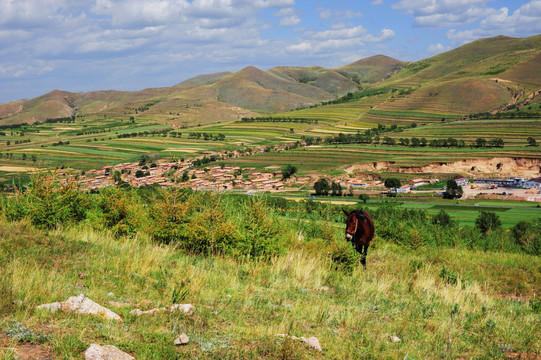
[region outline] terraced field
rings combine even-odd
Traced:
[[[353,164],[380,162],[391,162],[395,166],[409,167],[426,165],[432,163],[457,161],[467,159],[490,158],[502,156],[517,157],[527,157],[536,158],[541,157],[541,151],[536,149],[517,148],[503,151],[499,149],[441,148],[415,148],[398,146],[370,145],[361,145],[320,145],[286,151],[256,154],[255,156],[232,159],[229,161],[241,166],[260,166],[293,164],[299,167],[302,172],[323,172],[328,173],[335,169]]]
[[[509,152],[511,146],[516,148],[512,151],[520,150],[515,147],[524,147],[527,143],[527,137],[539,138],[541,134],[541,119],[501,119],[499,120],[469,120],[453,121],[442,123],[438,123],[406,130],[402,133],[388,135],[395,138],[406,137],[424,137],[428,140],[436,138],[443,138],[452,137],[457,139],[466,141],[466,144],[473,143],[476,139],[481,137],[486,139],[501,138],[505,141],[505,150]]]

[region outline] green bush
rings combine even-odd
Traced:
[[[356,268],[359,264],[361,256],[355,249],[353,245],[349,242],[344,240],[340,241],[333,241],[330,246],[329,252],[331,257],[332,263],[334,268],[339,270],[343,270],[349,272]]]
[[[541,219],[537,219],[533,221],[521,221],[512,228],[512,232],[515,242],[521,246],[523,250],[530,254],[537,255],[541,255]]]
[[[131,189],[125,189],[113,187],[108,187],[100,190],[98,201],[98,208],[100,212],[97,219],[93,225],[100,228],[103,227],[107,229],[111,229],[117,236],[128,235],[133,235],[137,232],[143,230],[145,222],[147,218],[143,204],[137,192]]]
[[[19,193],[12,199],[3,198],[2,203],[2,210],[8,220],[12,221],[21,219],[26,216],[30,218],[32,223],[38,227],[53,228],[60,224],[74,223],[82,220],[86,217],[86,213],[88,206],[88,200],[85,193],[81,191],[78,184],[75,179],[69,178],[62,182],[51,173],[34,175],[31,179],[31,182],[25,191]]]

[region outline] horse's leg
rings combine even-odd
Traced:
[[[361,264],[362,264],[364,269],[366,269],[366,262],[367,252],[368,246],[364,245],[362,246],[361,259]]]

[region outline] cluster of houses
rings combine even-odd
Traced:
[[[245,168],[241,170],[239,166],[213,166],[203,169],[194,169],[191,163],[165,162],[150,167],[136,163],[124,163],[113,166],[106,166],[100,169],[86,171],[84,175],[79,177],[79,182],[85,189],[93,189],[115,185],[117,181],[112,174],[118,171],[122,181],[134,187],[157,184],[163,188],[172,187],[189,187],[195,190],[204,189],[214,190],[231,189],[244,189],[269,191],[278,190],[283,190],[285,185],[281,178],[281,171],[273,171],[267,168],[265,172],[259,172],[254,168]]]
[[[237,189],[267,191],[276,191],[285,190],[286,186],[290,189],[301,188],[311,188],[320,176],[314,175],[294,175],[287,181],[283,180],[280,166],[269,166],[261,171],[252,167],[241,168],[237,166],[225,165],[218,165],[196,170],[190,162],[161,162],[150,166],[138,163],[124,163],[95,170],[89,170],[77,179],[84,189],[93,189],[115,185],[119,179],[134,187],[157,184],[163,188],[172,187],[187,187],[197,190],[226,190]],[[522,178],[498,179],[475,179],[473,184],[488,184],[496,186],[531,189],[541,189],[541,177],[528,180]],[[341,185],[342,189],[351,191],[367,189],[376,189],[384,187],[384,182],[378,179],[368,180],[357,178],[332,179]],[[415,178],[393,191],[400,193],[408,193],[420,186],[438,182],[438,179]],[[461,186],[466,186],[470,181],[466,178],[459,178],[454,180]],[[112,176],[116,171],[116,177]]]
[[[117,171],[122,181],[134,187],[157,184],[163,188],[174,187],[187,187],[197,190],[226,190],[237,189],[267,191],[277,191],[284,190],[286,186],[290,188],[311,188],[320,176],[314,175],[294,175],[286,181],[282,179],[282,174],[280,166],[268,166],[261,171],[253,167],[241,168],[237,166],[223,165],[212,166],[204,169],[195,169],[191,163],[163,162],[150,167],[136,163],[123,163],[112,166],[106,166],[100,169],[86,171],[78,180],[82,187],[89,190],[115,185],[119,179],[112,175]],[[349,178],[345,179],[334,179],[345,190],[349,189],[354,190],[383,187],[383,182],[379,180],[368,181],[356,178]]]

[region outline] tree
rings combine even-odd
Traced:
[[[529,146],[536,147],[537,145],[535,138],[531,137],[528,137],[527,139]]]
[[[541,255],[541,218],[531,222],[523,220],[516,224],[511,230],[517,244],[518,244],[528,253],[535,255]]]
[[[400,145],[407,146],[409,145],[410,140],[407,138],[401,138],[399,139]]]
[[[386,180],[385,178],[384,184],[386,188],[393,188],[395,189],[400,187],[401,185],[401,183],[399,179],[397,178],[387,178]]]
[[[365,203],[370,199],[368,198],[370,198],[368,194],[364,193],[363,193],[359,195],[359,199]]]
[[[445,192],[443,194],[443,198],[446,199],[450,199],[461,198],[463,195],[463,191],[462,187],[457,184],[455,180],[448,180],[447,183],[447,188]]]
[[[289,164],[281,168],[282,178],[284,180],[289,179],[293,174],[297,172],[297,168],[294,166],[290,164]]]
[[[340,184],[336,182],[333,181],[331,187],[332,192],[332,196],[341,196],[342,194],[342,188]]]
[[[475,222],[475,226],[480,229],[480,230],[484,235],[490,230],[492,231],[501,228],[501,222],[499,218],[495,213],[486,211],[481,211],[480,215],[477,218]]]
[[[136,177],[139,178],[144,177],[145,175],[144,171],[140,170],[137,170],[135,174]]]
[[[184,172],[183,170],[181,181],[184,182],[188,181],[189,179],[188,171],[186,169]]]
[[[419,139],[415,137],[414,136],[411,140],[411,145],[412,147],[416,147],[420,146],[421,142],[420,139]]]
[[[449,214],[442,209],[439,213],[433,216],[432,221],[433,224],[442,226],[443,227],[450,227],[456,224],[454,220],[453,221]]]
[[[122,179],[122,175],[120,171],[116,170],[114,172],[113,170],[112,177],[113,181],[118,184],[119,183],[120,183]]]
[[[315,184],[314,183],[314,188],[316,192],[316,195],[324,195],[324,196],[328,195],[329,192],[331,188],[330,187],[329,182],[324,178],[320,178],[322,179],[317,180]]]
[[[475,146],[479,148],[482,147],[486,147],[487,143],[487,140],[483,138],[477,138],[475,142]]]

